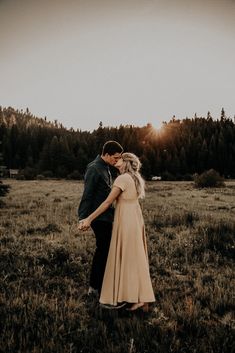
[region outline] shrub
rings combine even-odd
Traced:
[[[235,244],[234,240],[235,228],[235,224],[232,222],[221,221],[210,225],[204,226],[199,226],[197,230],[197,234],[195,238],[197,242],[194,244],[193,255],[201,255],[205,251],[211,250],[229,258],[233,259],[235,255],[235,250],[234,246]]]
[[[24,175],[20,173],[16,176],[16,180],[25,180],[26,179]]]
[[[53,172],[51,170],[47,170],[43,172],[42,171],[42,175],[46,178],[52,178],[53,176]]]
[[[67,168],[63,166],[59,166],[56,170],[56,176],[60,178],[65,178],[67,176],[68,172]]]
[[[172,213],[170,216],[165,214],[161,214],[155,215],[152,224],[154,228],[159,229],[163,227],[175,227],[179,226],[184,225],[188,227],[192,227],[199,219],[199,216],[195,213],[189,212],[181,213]]]
[[[9,185],[3,184],[0,180],[0,197],[4,197],[9,191],[10,187]],[[6,203],[0,199],[0,208],[4,208],[6,205]]]
[[[40,174],[36,176],[36,179],[39,180],[45,180],[45,176],[41,174]]]
[[[53,233],[57,233],[55,232],[61,233],[61,229],[56,225],[58,224],[50,223],[44,227],[28,228],[28,229],[21,232],[21,234],[26,234],[24,233],[31,234],[43,234],[47,235]]]
[[[183,176],[183,180],[186,181],[193,181],[193,176],[190,174],[186,174]]]
[[[75,170],[67,176],[67,179],[78,180],[84,179],[83,178],[80,172],[76,170]]]
[[[5,207],[6,205],[6,203],[0,199],[0,209]]]
[[[165,181],[175,181],[176,179],[176,177],[172,174],[167,171],[166,170],[163,174],[162,172],[162,180]]]
[[[219,187],[224,186],[224,182],[222,177],[219,174],[219,173],[212,169],[209,170],[199,175],[196,175],[194,179],[195,185],[195,186],[199,188],[214,187]]]
[[[0,181],[0,197],[2,197],[6,195],[9,191],[10,186],[2,183],[2,181]]]
[[[53,248],[48,251],[48,255],[49,259],[52,264],[56,264],[61,265],[70,259],[71,254],[70,253],[68,250],[61,246]]]
[[[180,174],[176,174],[175,177],[176,182],[177,181],[181,181],[184,180],[183,177],[184,176]]]
[[[36,169],[29,167],[24,168],[26,169],[21,170],[18,177],[16,178],[19,180],[25,180],[23,179],[30,180],[34,180],[37,174],[37,173]]]

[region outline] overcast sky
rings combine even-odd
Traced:
[[[205,116],[209,110],[215,118],[219,117],[221,109],[224,106],[227,115],[233,117],[235,112],[235,0],[43,0],[0,0],[0,105],[23,109],[29,108],[32,113],[41,117],[47,116],[49,120],[57,119],[67,127],[91,130],[97,128],[100,121],[106,126],[117,126],[122,123],[142,126],[149,122],[157,127],[163,121],[168,121],[174,114],[177,118],[192,117],[195,113]]]

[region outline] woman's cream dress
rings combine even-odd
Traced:
[[[123,191],[118,198],[116,205],[111,242],[107,261],[100,298],[100,303],[116,305],[119,302],[125,301],[130,303],[147,302],[154,302],[155,299],[151,282],[149,270],[148,258],[146,240],[144,223],[141,209],[139,203],[136,189],[134,181],[130,174],[126,173],[115,178],[114,186],[118,187]]]

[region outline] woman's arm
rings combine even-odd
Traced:
[[[79,229],[84,229],[89,227],[92,221],[109,208],[112,204],[118,197],[121,193],[122,191],[119,187],[115,186],[114,185],[110,193],[104,202],[91,214],[86,218],[81,220],[80,223]]]

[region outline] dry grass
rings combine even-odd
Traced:
[[[6,206],[0,210],[0,346],[0,352],[53,352],[57,353],[94,352],[114,353],[125,352],[145,353],[166,352],[232,352],[234,348],[234,286],[235,182],[227,182],[225,187],[220,189],[196,190],[190,182],[164,182],[148,183],[147,199],[142,203],[148,237],[150,268],[157,301],[148,315],[132,314],[125,311],[111,312],[100,308],[94,299],[87,298],[86,293],[88,277],[94,246],[94,238],[91,232],[79,233],[76,228],[77,222],[76,212],[83,186],[81,182],[67,181],[11,181],[11,191],[4,199]]]

